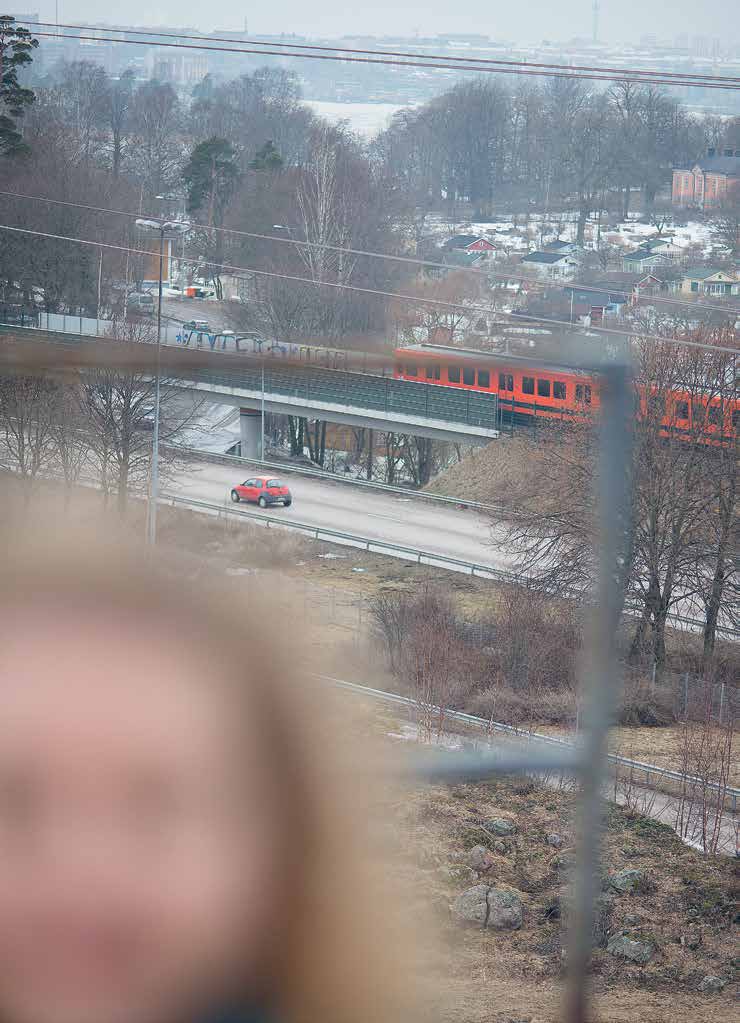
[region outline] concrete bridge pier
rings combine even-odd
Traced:
[[[261,443],[261,411],[242,407],[240,411],[240,429],[241,457],[253,459],[258,459],[262,458]]]

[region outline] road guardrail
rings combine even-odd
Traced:
[[[232,504],[206,501],[169,494],[164,494],[160,499],[161,503],[194,508],[213,513],[234,515],[247,519],[298,531],[311,536],[315,539],[359,548],[369,552],[384,553],[403,557],[419,564],[441,567],[471,575],[509,583],[513,585],[536,584],[537,580],[520,574],[404,545],[380,540],[301,522],[288,518],[266,515],[260,512],[244,509]],[[701,621],[669,613],[668,619],[673,623],[683,624],[699,630],[705,625]],[[717,633],[733,639],[740,639],[740,631],[724,627],[717,627]],[[625,604],[625,612],[637,612],[636,608]],[[578,599],[575,593],[571,599]]]
[[[299,474],[331,482],[346,484],[413,499],[425,500],[429,502],[468,508],[477,511],[503,513],[503,505],[488,504],[463,498],[443,495],[360,479],[346,475],[292,463],[248,458],[236,455],[212,453],[196,448],[170,444],[170,450],[201,460],[237,465],[241,464],[261,467]]]
[[[651,776],[693,787],[698,787],[722,794],[731,802],[731,813],[736,814],[740,789],[729,786],[725,787],[717,783],[692,775],[610,753],[607,757],[610,763],[627,768],[632,771],[644,773],[646,780]],[[527,731],[505,724],[459,711],[444,709],[444,717],[490,731],[508,734],[519,739],[569,748],[576,748],[576,744],[563,739],[535,732]],[[349,691],[382,701],[410,707],[418,707],[418,701],[398,694],[376,689],[330,676],[320,675],[319,677]],[[433,707],[432,712],[439,712],[440,708]]]

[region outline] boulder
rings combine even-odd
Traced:
[[[484,884],[478,884],[462,892],[455,900],[452,906],[452,911],[455,916],[464,921],[477,924],[484,928],[515,930],[521,927],[523,920],[523,906],[521,898],[514,892],[497,888]]]
[[[619,871],[609,876],[607,880],[609,887],[620,893],[624,893],[633,892],[647,884],[647,879],[644,871],[634,868]]]
[[[495,858],[489,850],[484,845],[477,845],[470,850],[467,860],[468,866],[479,875],[486,873],[492,868],[495,862]]]
[[[523,924],[523,906],[521,898],[513,892],[495,888],[491,888],[488,893],[488,901],[489,913],[486,927],[496,929],[518,930]]]
[[[492,818],[482,822],[483,828],[490,833],[499,837],[507,837],[512,835],[517,831],[516,824],[512,821],[505,818]]]
[[[547,844],[556,849],[560,849],[564,844],[564,839],[560,834],[556,833],[551,833],[546,836]]]
[[[713,975],[706,975],[699,984],[698,990],[703,993],[714,994],[720,993],[726,985],[727,981],[723,978]]]
[[[693,951],[697,950],[702,945],[702,934],[700,930],[691,930],[681,935],[680,940],[680,945]]]
[[[655,947],[650,943],[635,940],[623,935],[616,935],[607,943],[607,952],[613,955],[640,965],[645,965],[650,961],[655,951]]]
[[[462,892],[455,900],[452,906],[452,913],[463,921],[479,924],[482,928],[486,925],[488,917],[488,893],[490,886],[485,884],[478,884]]]

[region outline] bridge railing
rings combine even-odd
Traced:
[[[494,437],[499,426],[498,395],[439,385],[432,385],[363,373],[301,365],[292,367],[251,358],[250,364],[209,368],[193,367],[192,378],[195,382],[262,393],[263,385],[265,393],[295,399],[308,405],[315,403],[331,404],[359,410],[371,410],[389,415],[406,416],[470,426],[488,431]],[[26,327],[27,333],[55,343],[68,344],[89,343],[95,339],[88,335],[33,329]],[[17,324],[0,325],[0,332],[7,333],[20,328]],[[190,379],[184,364],[176,373],[180,379]]]

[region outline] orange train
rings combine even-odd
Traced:
[[[535,419],[554,419],[573,418],[599,409],[599,379],[588,372],[571,367],[561,367],[520,356],[489,354],[473,350],[430,344],[417,344],[394,350],[394,377],[401,379],[497,394],[502,422],[530,423]],[[737,395],[730,401],[714,398],[697,400],[697,395],[677,389],[670,392],[663,421],[665,432],[692,437],[699,435],[708,443],[727,443],[737,436],[740,425],[740,402]],[[646,398],[643,394],[641,404],[644,411]]]

